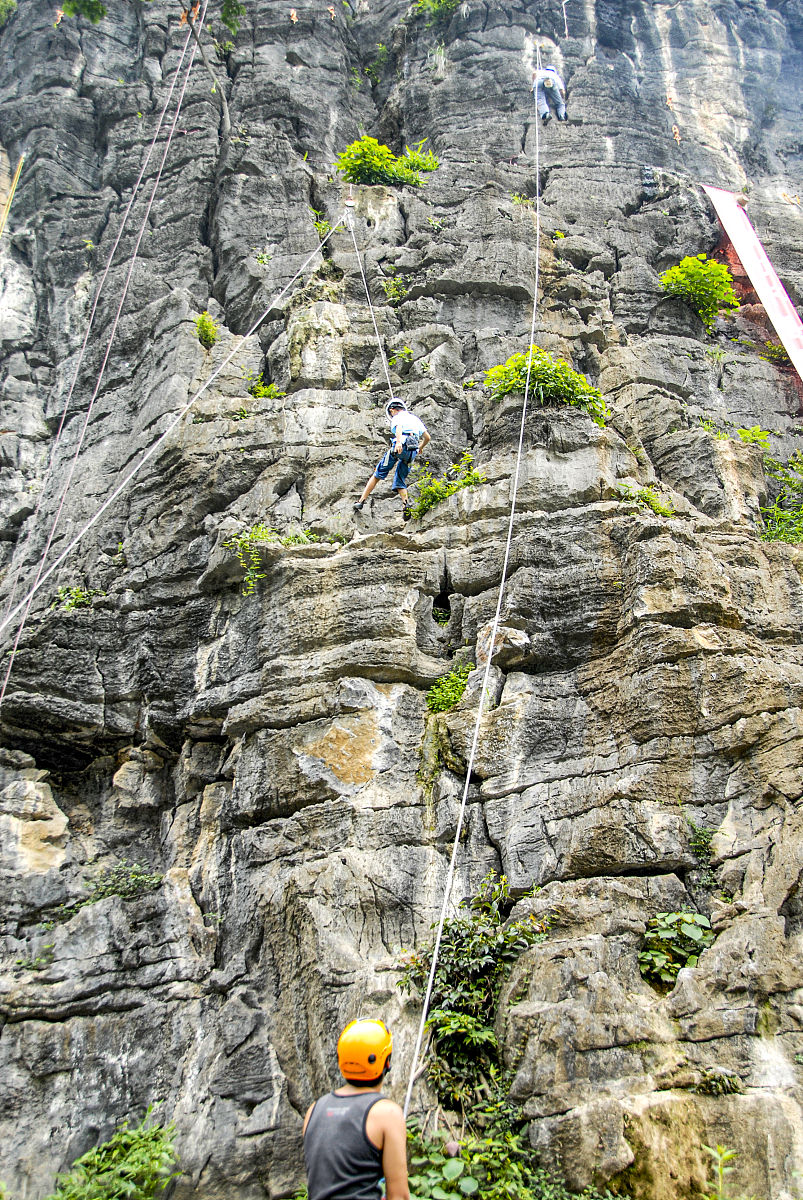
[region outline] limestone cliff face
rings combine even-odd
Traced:
[[[761,448],[711,436],[698,421],[767,428],[779,457],[802,445],[801,391],[793,375],[758,357],[752,343],[770,335],[751,301],[707,343],[697,317],[659,292],[658,273],[687,253],[713,250],[720,234],[698,183],[745,190],[751,218],[795,302],[803,298],[800,178],[803,8],[798,0],[601,0],[561,4],[469,1],[434,26],[396,0],[296,4],[249,0],[247,19],[221,70],[236,132],[225,144],[208,78],[196,66],[53,551],[55,555],[317,246],[310,207],[337,221],[347,192],[332,174],[333,157],[364,130],[399,149],[426,137],[442,163],[421,189],[356,188],[355,232],[387,349],[411,348],[393,384],[432,430],[431,462],[442,469],[468,447],[488,478],[405,527],[384,486],[356,519],[350,506],[383,447],[382,369],[351,238],[339,230],[326,249],[38,598],[23,636],[1,718],[0,1175],[19,1199],[44,1196],[57,1170],[158,1098],[179,1129],[181,1200],[288,1196],[301,1179],[299,1137],[303,1107],[332,1081],[336,1031],[357,1012],[382,1012],[397,1034],[396,1094],[403,1089],[418,1009],[395,992],[398,950],[426,936],[439,904],[479,690],[427,731],[425,689],[457,661],[480,661],[497,597],[520,401],[494,405],[473,379],[528,343],[535,261],[533,209],[510,198],[536,195],[534,114],[528,88],[537,43],[568,79],[570,121],[541,131],[544,242],[536,340],[597,382],[614,414],[604,431],[575,409],[531,411],[501,636],[493,654],[493,706],[484,718],[455,899],[470,893],[488,868],[504,869],[528,909],[553,914],[550,937],[518,962],[498,1022],[534,1144],[579,1187],[595,1178],[655,1200],[692,1193],[704,1178],[700,1141],[738,1148],[740,1192],[785,1198],[803,1167],[803,957],[802,828],[803,552],[758,540],[764,485]],[[29,155],[0,257],[0,540],[6,595],[18,568],[31,579],[79,434],[143,207],[123,237],[36,525],[31,519],[98,280],[178,58],[185,31],[167,4],[117,5],[97,28],[24,0],[1,34],[0,141],[10,161]],[[689,904],[711,914],[717,941],[665,996],[641,979],[637,956],[648,917]],[[256,594],[242,596],[242,570],[223,542],[253,523],[346,536],[347,544],[266,549]],[[136,899],[104,898],[43,931],[56,909],[86,896],[99,871],[127,859],[164,875],[163,886]],[[672,520],[618,500],[618,485],[653,483],[677,510]],[[712,829],[716,888],[705,887],[688,822]],[[223,339],[208,353],[198,344],[193,318],[206,308],[218,319]],[[89,607],[51,608],[57,585],[99,589]],[[743,1092],[719,1097],[691,1090],[723,1072],[737,1075]],[[244,376],[261,372],[286,396],[253,400]],[[392,308],[380,284],[395,272],[409,290]],[[446,627],[433,621],[434,600],[451,611]]]

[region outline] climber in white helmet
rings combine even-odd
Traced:
[[[387,477],[391,469],[395,466],[391,489],[399,496],[403,506],[403,516],[406,521],[411,515],[406,484],[410,468],[416,456],[432,439],[421,421],[413,414],[407,411],[406,406],[402,400],[392,396],[385,409],[390,422],[390,446],[366,484],[362,494],[353,507],[359,511],[376,486],[377,482]]]
[[[550,104],[554,107],[559,121],[568,121],[565,100],[566,90],[564,82],[554,66],[550,64],[533,72],[532,89],[535,93],[537,110],[542,122],[547,123],[551,118]]]

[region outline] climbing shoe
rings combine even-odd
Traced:
[[[412,509],[410,505],[403,505],[402,512],[403,520],[408,521],[412,516]]]
[[[547,124],[551,119],[551,113],[544,113],[541,118],[543,124]]]
[[[365,502],[361,500],[353,503],[353,509],[357,511],[361,511]]]

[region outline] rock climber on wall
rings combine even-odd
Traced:
[[[533,72],[532,90],[535,94],[538,114],[544,123],[548,122],[551,118],[550,103],[554,106],[558,121],[568,121],[565,100],[566,90],[564,82],[553,65],[548,65]]]
[[[406,484],[410,468],[416,456],[432,439],[421,421],[413,414],[408,412],[403,401],[393,396],[386,406],[386,413],[390,421],[390,447],[378,464],[368,481],[359,499],[353,507],[360,511],[379,480],[386,478],[395,465],[392,488],[402,501],[404,518],[408,519],[411,515]]]
[[[351,1022],[343,1031],[338,1042],[338,1066],[347,1083],[317,1100],[309,1109],[303,1126],[304,1152],[308,1183],[308,1200],[381,1200],[380,1179],[385,1178],[385,1200],[409,1200],[406,1152],[406,1127],[402,1108],[381,1094],[382,1081],[390,1068],[393,1038],[381,1020],[362,1019]]]

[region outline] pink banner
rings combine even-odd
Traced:
[[[725,190],[703,185],[704,190],[712,202],[720,222],[731,241],[746,272],[776,332],[799,376],[803,379],[803,324],[763,247],[745,211],[737,202],[734,194]]]

